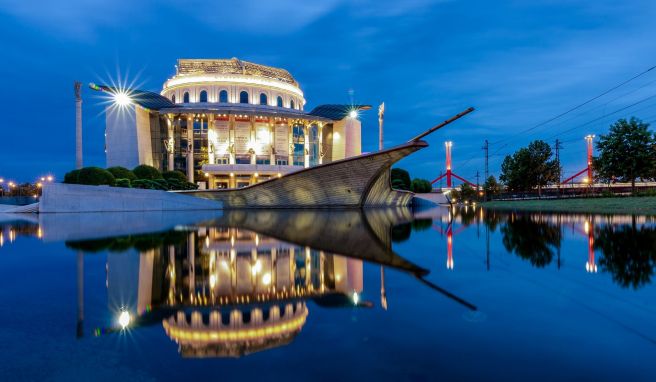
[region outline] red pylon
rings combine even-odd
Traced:
[[[570,182],[579,176],[587,172],[587,177],[585,183],[593,183],[592,161],[593,153],[593,140],[595,137],[595,135],[588,135],[585,137],[587,144],[587,167],[584,169],[578,172],[572,176],[562,181],[561,184],[565,184]]]
[[[476,187],[476,185],[472,183],[452,172],[452,166],[451,153],[452,141],[445,141],[446,157],[446,172],[437,178],[430,183],[433,184],[442,179],[446,176],[447,184],[447,188],[452,188],[452,176],[461,181],[468,184],[473,187]]]

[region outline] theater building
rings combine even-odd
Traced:
[[[297,80],[286,70],[234,59],[179,59],[173,76],[166,81],[160,94],[133,89],[123,90],[111,87],[91,85],[95,89],[110,93],[115,101],[106,109],[106,146],[107,166],[121,166],[132,168],[140,164],[152,165],[162,170],[178,170],[184,172],[190,181],[208,189],[244,187],[274,177],[279,177],[301,169],[361,154],[361,125],[357,111],[371,108],[365,105],[319,105],[309,112],[305,112],[306,98]]]

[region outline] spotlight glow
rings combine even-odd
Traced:
[[[131,316],[129,312],[125,310],[122,310],[118,318],[118,322],[122,329],[126,329],[128,325],[129,325],[131,320]]]
[[[113,94],[114,102],[119,106],[126,106],[130,104],[131,103],[131,99],[127,93],[121,91]]]
[[[354,109],[349,112],[349,117],[354,119],[358,117],[358,111]]]

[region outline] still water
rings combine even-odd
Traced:
[[[192,213],[63,214],[0,218],[0,380],[319,380],[408,380],[656,380],[656,217],[491,212],[470,207],[461,209],[337,211],[247,211]]]

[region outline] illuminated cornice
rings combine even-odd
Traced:
[[[205,85],[223,83],[262,86],[270,87],[292,93],[302,98],[305,96],[299,88],[294,85],[264,78],[245,75],[223,75],[202,75],[180,76],[176,76],[166,81],[161,94],[163,94],[167,91],[177,88],[192,85]]]

